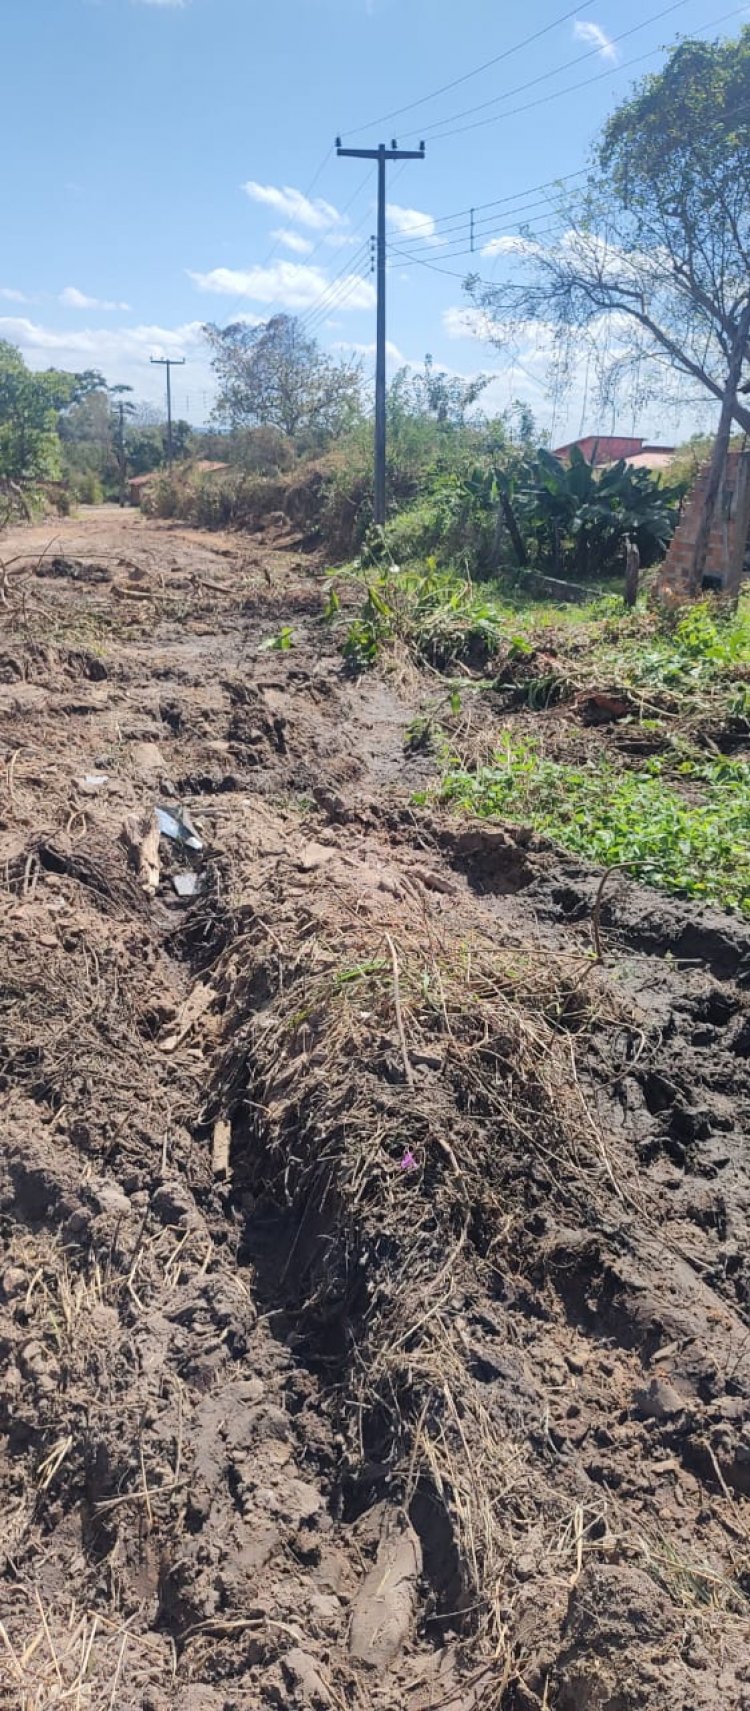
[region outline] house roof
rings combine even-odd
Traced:
[[[675,447],[650,445],[641,436],[610,434],[588,434],[555,449],[552,454],[561,460],[566,459],[574,448],[578,448],[588,460],[600,467],[622,460],[634,467],[663,468],[674,453]]]
[[[644,448],[641,453],[625,458],[626,465],[635,468],[643,468],[653,470],[660,470],[669,466],[674,455],[674,448],[666,447],[654,447],[652,448]]]

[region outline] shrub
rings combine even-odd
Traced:
[[[103,504],[105,498],[103,486],[98,474],[92,470],[85,470],[76,473],[72,476],[70,485],[73,497],[79,503],[93,505]]]

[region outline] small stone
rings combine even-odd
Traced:
[[[653,1378],[648,1386],[637,1389],[634,1393],[634,1407],[639,1418],[659,1420],[673,1418],[683,1412],[686,1405],[672,1384],[667,1379]]]
[[[304,1705],[316,1708],[316,1711],[325,1711],[331,1704],[331,1696],[314,1659],[299,1647],[293,1647],[281,1661],[282,1670],[289,1685]]]
[[[10,1266],[3,1272],[1,1285],[3,1298],[8,1302],[26,1289],[27,1283],[27,1275],[21,1267]]]

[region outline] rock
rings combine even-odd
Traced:
[[[422,1554],[418,1537],[408,1522],[402,1519],[384,1533],[374,1564],[365,1577],[353,1601],[349,1645],[352,1659],[369,1668],[381,1670],[393,1662],[409,1638],[417,1606],[417,1581],[422,1569]]]
[[[304,848],[299,859],[298,866],[303,871],[314,871],[334,859],[336,853],[334,849],[315,842],[310,842]]]
[[[25,1291],[28,1286],[29,1279],[26,1272],[22,1268],[15,1266],[8,1266],[3,1274],[0,1283],[0,1288],[4,1300],[9,1301]]]
[[[289,1687],[293,1689],[296,1698],[299,1703],[326,1711],[332,1704],[331,1696],[314,1659],[299,1647],[293,1647],[281,1660],[282,1671]]]
[[[680,1653],[684,1640],[684,1615],[645,1572],[629,1566],[593,1562],[587,1565],[570,1596],[550,1699],[558,1711],[678,1711],[712,1711],[717,1704],[712,1681],[687,1665]]]
[[[171,1225],[201,1222],[192,1196],[183,1181],[170,1181],[159,1186],[152,1198],[152,1210],[165,1223]]]
[[[685,1411],[686,1403],[668,1380],[654,1377],[647,1387],[636,1389],[633,1400],[638,1417],[642,1419],[666,1420],[675,1417]]]
[[[153,777],[163,771],[166,763],[163,755],[157,743],[146,741],[133,743],[130,749],[130,758],[134,771],[144,777]]]

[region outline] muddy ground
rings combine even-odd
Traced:
[[[210,536],[106,508],[3,537],[0,597],[0,1092],[2,1096],[0,1327],[0,1704],[29,1711],[60,1705],[116,1711],[370,1710],[667,1711],[750,1708],[750,1381],[747,1118],[750,1101],[750,927],[612,877],[597,909],[599,877],[518,829],[469,824],[411,804],[431,776],[430,755],[409,753],[408,730],[435,690],[406,667],[348,679],[321,610],[322,573],[290,538]],[[188,824],[182,842],[159,831],[154,809]],[[602,960],[592,957],[592,913],[599,917]],[[265,647],[286,625],[292,647]]]

